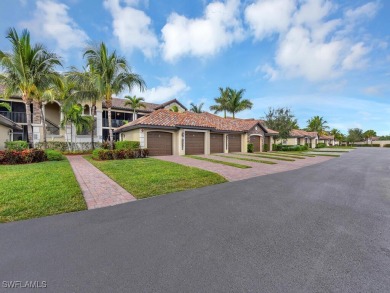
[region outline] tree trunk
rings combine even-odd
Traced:
[[[31,119],[31,103],[25,95],[23,95],[23,100],[25,104],[26,112],[27,133],[27,137],[30,149],[31,148],[33,147],[33,137]]]
[[[93,102],[92,107],[92,118],[93,118],[91,130],[91,146],[92,150],[96,149],[94,147],[94,140],[95,124],[95,110],[96,106]]]
[[[224,110],[224,118],[226,118],[226,110]]]
[[[71,152],[73,152],[73,125],[72,121],[70,125],[71,127]]]
[[[113,143],[113,138],[112,121],[111,115],[112,105],[112,101],[107,99],[106,100],[106,104],[108,112],[108,116],[109,132],[109,140],[110,148],[112,151],[114,146]]]
[[[132,121],[136,120],[135,115],[136,115],[136,111],[137,110],[133,109],[133,120]]]

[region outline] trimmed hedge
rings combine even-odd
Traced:
[[[264,151],[267,152],[269,151],[269,145],[268,144],[264,144]]]
[[[50,161],[60,161],[65,159],[65,157],[61,152],[54,150],[48,149],[45,151],[47,158],[47,160]]]
[[[390,144],[384,144],[383,147],[390,147]]]
[[[7,150],[9,150],[20,151],[25,150],[29,148],[28,142],[24,141],[8,141],[10,142],[5,142],[5,146]]]
[[[146,149],[132,149],[134,150],[128,149],[113,150],[99,149],[95,149],[92,154],[92,158],[96,160],[115,160],[128,159],[141,158],[145,158],[149,155],[149,151]]]
[[[249,153],[253,153],[254,151],[254,145],[252,143],[248,143],[247,146],[247,152]]]
[[[47,158],[46,154],[43,150],[35,149],[26,149],[28,150],[18,151],[10,150],[0,151],[0,164],[6,165],[21,164],[25,164],[42,162],[47,160]]]
[[[371,144],[373,145],[369,144],[357,144],[353,146],[358,147],[380,147],[380,144]]]
[[[47,144],[47,149],[51,149],[56,150],[61,152],[65,152],[69,150],[68,148],[69,144],[71,147],[71,143],[56,141],[48,141]],[[83,151],[87,151],[92,149],[92,145],[91,142],[73,142],[73,148],[74,150]],[[44,142],[40,142],[35,145],[37,147],[35,148],[43,149],[44,147]],[[94,142],[95,148],[97,148],[101,147],[102,143],[98,142]]]
[[[326,144],[324,143],[318,143],[316,146],[316,148],[325,148],[326,146]]]
[[[130,149],[134,150],[135,149],[139,149],[140,147],[140,142],[136,141],[117,141],[119,142],[115,142],[115,149],[119,150],[126,149]]]
[[[292,146],[288,145],[274,145],[273,151],[307,151],[308,149],[309,148],[305,145],[296,145]]]

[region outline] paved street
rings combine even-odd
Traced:
[[[5,281],[47,281],[47,292],[268,292],[390,292],[390,149],[362,148],[332,160],[295,170],[132,202],[111,207],[0,225],[0,285]],[[0,288],[1,292],[30,292],[26,289],[8,289]]]

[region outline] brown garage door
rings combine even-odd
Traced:
[[[229,134],[228,138],[228,142],[229,152],[241,152],[241,135],[237,134],[234,135],[230,134]]]
[[[250,143],[253,144],[254,148],[254,152],[260,152],[260,136],[250,136]]]
[[[196,132],[186,131],[185,134],[185,154],[187,155],[204,154],[204,138],[205,134],[202,132]]]
[[[147,147],[149,151],[149,155],[152,156],[157,156],[172,155],[172,134],[167,132],[163,132],[153,131],[147,133]]]
[[[213,153],[223,153],[224,151],[223,134],[210,134],[210,152]]]

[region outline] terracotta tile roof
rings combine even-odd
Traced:
[[[113,109],[132,110],[131,106],[125,105],[125,103],[127,100],[119,98],[112,98],[112,107]],[[150,103],[144,102],[144,106],[145,104],[146,108],[141,108],[137,111],[146,112],[150,112],[154,111],[156,107],[160,106],[160,104]],[[107,108],[106,105],[105,101],[103,101],[103,108]]]
[[[165,107],[170,104],[175,103],[176,103],[182,107],[183,109],[187,110],[187,108],[181,103],[176,99],[171,99],[173,100],[170,100],[162,104],[161,104],[154,108],[156,110],[161,109]]]
[[[296,129],[292,129],[294,130],[290,131],[290,136],[293,137],[311,137],[313,138],[318,136],[317,132],[309,132],[302,130]]]
[[[321,135],[319,139],[323,139],[327,140],[328,139],[333,140],[334,138],[334,136],[325,135]]]
[[[251,119],[236,119],[224,118],[207,112],[201,113],[186,112],[178,113],[163,109],[160,109],[148,115],[120,127],[115,130],[116,132],[120,132],[140,126],[145,126],[150,125],[150,126],[173,127],[188,127],[209,128],[218,131],[244,132],[248,131],[256,125],[260,124],[259,120]],[[266,129],[267,134],[270,131]]]

